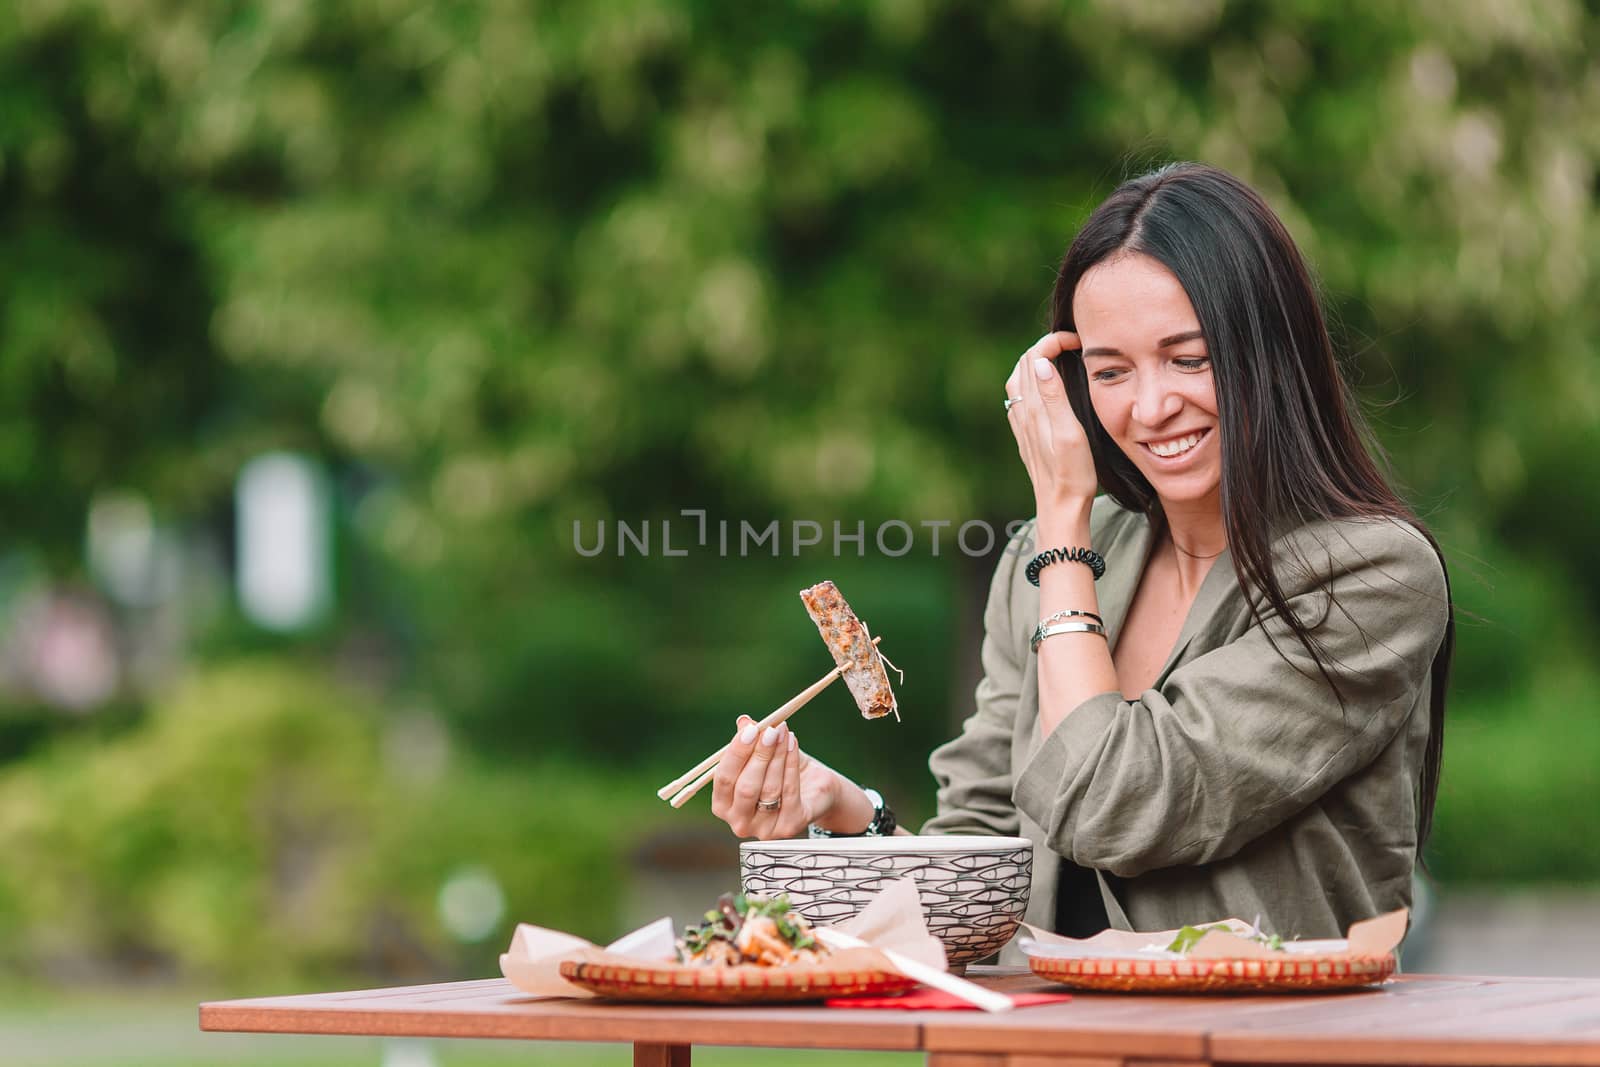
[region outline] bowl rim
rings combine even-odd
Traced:
[[[1032,847],[1031,839],[1022,837],[964,835],[900,835],[884,837],[849,837],[812,839],[806,838],[740,842],[741,857],[750,852],[769,852],[794,854],[843,853],[857,854],[880,853],[905,854],[940,853],[980,854],[1010,852]]]

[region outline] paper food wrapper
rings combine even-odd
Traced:
[[[1253,925],[1234,918],[1190,925],[1201,928],[1222,925],[1229,930],[1210,930],[1184,954],[1166,950],[1179,931],[1137,932],[1108,930],[1087,939],[1071,939],[1025,924],[1031,937],[1022,939],[1020,947],[1028,956],[1049,958],[1212,959],[1279,959],[1286,953],[1300,958],[1339,959],[1389,955],[1399,944],[1407,930],[1408,910],[1404,908],[1353,924],[1344,939],[1284,941],[1282,953],[1249,938]]]
[[[676,962],[676,931],[671,918],[662,917],[602,948],[574,935],[529,924],[518,924],[508,951],[500,956],[501,973],[519,990],[534,997],[589,997],[595,995],[565,980],[559,973],[561,962],[574,961],[645,965],[655,969],[701,970]],[[873,947],[838,951],[816,964],[798,964],[783,969],[816,973],[874,970],[898,973],[898,969],[880,949],[889,950],[944,971],[947,961],[943,944],[929,933],[914,879],[904,878],[891,883],[858,914],[834,928],[867,942]]]

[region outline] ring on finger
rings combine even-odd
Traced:
[[[1008,413],[1013,406],[1022,402],[1022,397],[1007,397],[1004,402],[1004,410]]]
[[[778,810],[781,806],[782,801],[781,797],[769,801],[765,800],[758,801],[756,806],[760,810],[769,812]]]

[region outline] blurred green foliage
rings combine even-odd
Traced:
[[[242,462],[265,448],[299,447],[336,468],[342,517],[341,618],[312,641],[271,643],[232,623],[195,635],[200,673],[114,730],[7,728],[7,746],[32,754],[0,772],[0,853],[0,907],[20,957],[139,944],[209,969],[246,943],[284,966],[348,966],[371,947],[352,917],[392,913],[431,952],[427,899],[458,860],[503,868],[515,915],[562,916],[600,936],[633,799],[699,757],[745,712],[765,711],[828,667],[793,592],[825,576],[838,580],[907,673],[904,727],[860,723],[837,692],[795,722],[808,747],[837,767],[899,788],[912,817],[932,804],[924,753],[968,711],[986,561],[875,554],[869,533],[880,521],[1025,518],[1032,496],[996,403],[1014,355],[1039,332],[1055,264],[1080,219],[1125,174],[1170,158],[1205,158],[1261,188],[1320,271],[1343,351],[1406,485],[1449,553],[1464,619],[1434,867],[1446,878],[1595,878],[1600,854],[1570,836],[1571,812],[1592,807],[1594,731],[1571,720],[1600,679],[1591,657],[1600,592],[1599,485],[1587,468],[1600,443],[1600,305],[1595,304],[1600,15],[1579,2],[1415,4],[891,0],[754,5],[646,0],[577,5],[13,0],[0,21],[0,550],[27,553],[58,579],[77,576],[86,500],[109,487],[145,493],[167,523],[225,536],[229,487]],[[869,555],[734,558],[578,556],[573,523],[660,522],[697,506],[716,519],[866,521]],[[386,785],[372,746],[400,707],[443,719],[469,753],[431,793]],[[332,699],[310,659],[363,662],[370,696]],[[549,782],[583,798],[625,779],[624,800],[555,807]],[[285,665],[218,668],[247,652]],[[320,858],[302,874],[287,855],[304,846]]]
[[[527,918],[602,940],[611,938],[628,836],[654,814],[654,797],[560,765],[530,766],[518,774],[407,752],[405,734],[385,734],[370,699],[314,670],[272,661],[209,668],[152,706],[144,722],[114,740],[90,745],[68,738],[0,776],[0,961],[14,968],[81,978],[207,976],[261,982],[310,973],[335,978],[368,971],[422,978],[490,969],[516,918]],[[506,898],[501,921],[464,949],[441,922],[437,896],[452,874],[483,867]]]
[[[1449,777],[1442,786],[1439,810],[1451,813],[1438,821],[1432,847],[1433,873],[1443,880],[1523,884],[1531,882],[1594,883],[1600,870],[1600,842],[1581,813],[1593,809],[1600,787],[1595,755],[1600,749],[1600,718],[1573,712],[1592,706],[1596,680],[1592,671],[1572,667],[1555,677],[1536,680],[1515,696],[1484,700],[1466,698],[1459,703],[1451,725]]]

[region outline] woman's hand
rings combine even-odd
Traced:
[[[712,813],[727,823],[736,835],[767,840],[797,837],[805,833],[809,823],[825,820],[839,793],[840,775],[803,753],[787,723],[763,730],[748,716],[739,717],[737,731],[713,778]]]
[[[1034,490],[1039,515],[1065,507],[1086,507],[1097,491],[1097,478],[1087,436],[1071,408],[1062,378],[1052,363],[1057,355],[1081,347],[1077,333],[1061,331],[1045,335],[1023,354],[1006,383],[1006,397],[1021,399],[1008,407],[1007,416]]]

